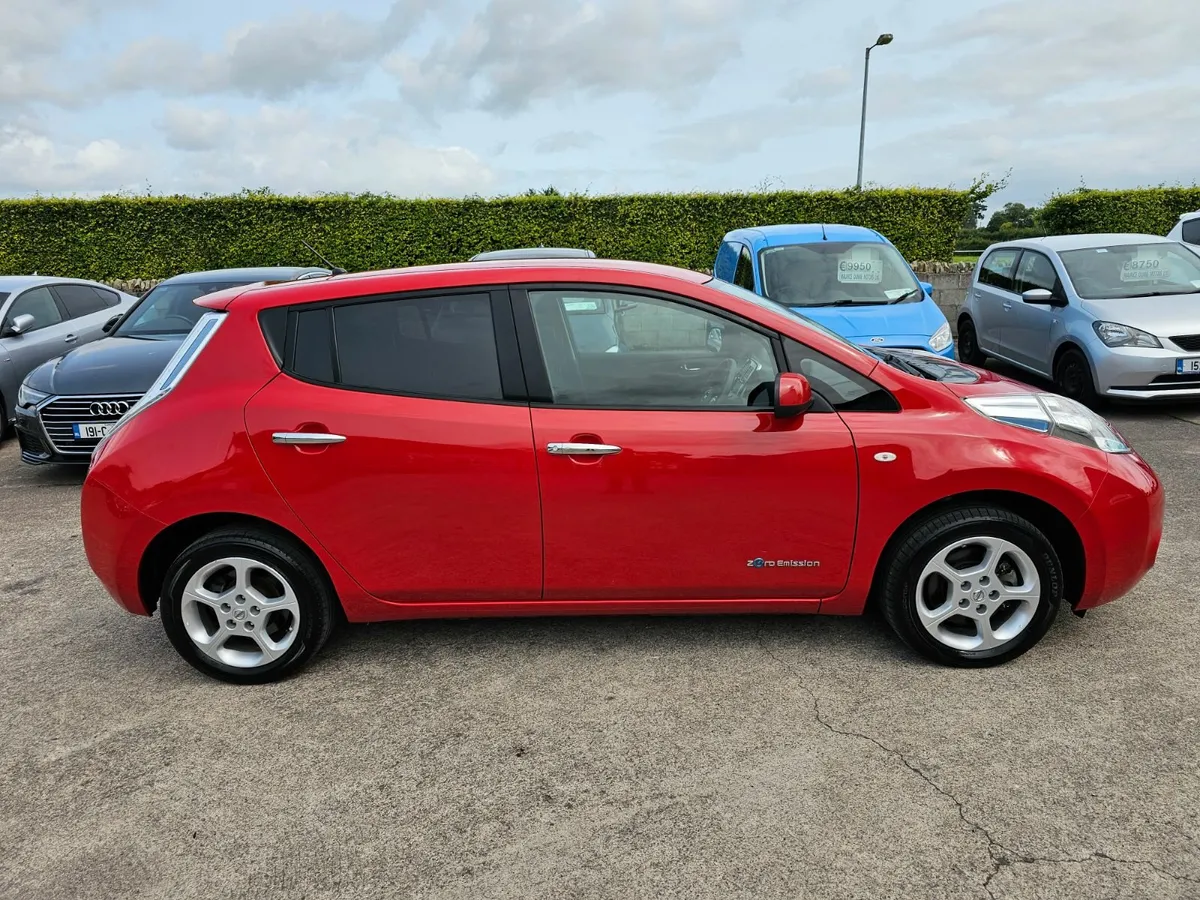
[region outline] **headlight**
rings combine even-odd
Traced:
[[[1162,348],[1161,344],[1157,337],[1142,330],[1118,323],[1102,321],[1093,322],[1093,327],[1099,337],[1106,346],[1113,347],[1129,347]]]
[[[19,407],[30,407],[35,406],[52,396],[50,394],[34,390],[24,383],[22,383],[19,388],[17,393],[16,404]]]
[[[980,413],[1001,422],[1072,441],[1110,453],[1129,453],[1131,449],[1103,418],[1077,402],[1057,395],[1045,393],[1023,393],[966,399],[966,403]]]
[[[929,346],[935,351],[939,352],[949,347],[952,342],[951,330],[948,323],[943,323],[935,332],[929,340]]]

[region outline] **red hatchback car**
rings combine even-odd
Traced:
[[[1078,404],[921,352],[863,350],[774,302],[693,272],[632,262],[531,260],[418,268],[229,290],[198,301],[208,309],[154,386],[97,449],[82,495],[83,535],[91,567],[123,608],[146,616],[158,610],[171,643],[197,669],[232,682],[263,682],[290,673],[317,653],[341,613],[351,622],[430,617],[651,613],[860,613],[872,597],[901,638],[925,656],[950,665],[987,666],[1016,657],[1042,638],[1063,602],[1079,612],[1122,596],[1152,567],[1161,536],[1163,493],[1156,475],[1106,422]]]

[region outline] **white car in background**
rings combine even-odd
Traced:
[[[1200,211],[1182,214],[1177,223],[1167,236],[1170,239],[1194,245],[1200,245]]]

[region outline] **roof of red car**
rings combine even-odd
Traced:
[[[344,295],[383,293],[401,290],[492,284],[507,281],[553,281],[561,272],[565,280],[601,281],[618,273],[678,280],[700,284],[712,279],[710,275],[682,268],[629,260],[583,259],[551,259],[547,258],[453,263],[344,274],[330,277],[280,283],[254,284],[207,295],[195,301],[197,305],[212,309],[225,309],[239,297],[252,297],[264,306],[335,298]],[[349,291],[344,290],[346,285],[354,285]]]

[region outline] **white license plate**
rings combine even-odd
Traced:
[[[85,440],[102,438],[110,432],[115,426],[117,422],[110,422],[106,423],[77,423],[73,425],[74,433],[76,438]]]
[[[1200,357],[1194,357],[1192,358],[1183,358],[1177,359],[1176,366],[1176,374],[1200,374]]]

